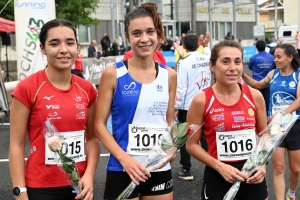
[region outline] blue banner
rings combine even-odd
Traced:
[[[243,57],[243,61],[249,61],[252,56],[258,53],[257,52],[256,46],[244,46],[243,49],[243,55],[244,53]]]
[[[162,53],[166,61],[167,65],[168,66],[174,68],[176,64],[176,61],[175,56],[173,51],[163,51]]]

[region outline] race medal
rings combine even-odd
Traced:
[[[169,131],[169,127],[167,125],[147,124],[129,124],[128,127],[128,140],[127,153],[131,155],[144,155],[155,154],[152,150],[154,146],[154,145],[158,144],[160,137],[161,137],[165,134],[169,134],[168,129]]]
[[[223,161],[235,161],[244,160],[248,159],[255,150],[256,148],[256,135],[254,129],[247,129],[245,130],[232,131],[224,132],[216,132],[216,138],[217,148],[218,160]]]
[[[85,145],[84,134],[85,130],[80,130],[82,131],[66,132],[61,132],[62,138],[63,136],[62,148],[61,153],[66,156],[72,159],[76,162],[80,162],[85,161]],[[46,138],[45,149],[45,164],[48,165],[56,165],[56,163],[53,156],[54,152],[51,151],[47,144],[47,140]]]

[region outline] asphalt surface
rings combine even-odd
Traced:
[[[192,172],[194,176],[194,181],[185,181],[177,177],[176,173],[180,170],[181,166],[179,163],[180,156],[178,151],[175,161],[172,162],[172,172],[174,184],[174,200],[197,200],[201,199],[201,192],[203,176],[204,164],[201,163],[193,158],[191,159],[192,165]],[[0,120],[0,185],[0,200],[13,200],[14,198],[12,191],[12,185],[10,177],[8,158],[9,144],[9,133],[10,125],[2,125]],[[94,186],[95,192],[94,191],[95,200],[103,199],[104,188],[106,172],[105,168],[108,158],[107,156],[101,156],[98,165],[95,180]],[[275,200],[272,178],[272,161],[267,166],[267,174],[266,178],[269,194],[269,200]],[[107,154],[108,152],[103,146],[101,149],[101,154]],[[29,145],[27,141],[25,156],[28,155]],[[298,187],[297,192],[297,199],[300,199],[300,187]],[[285,179],[288,186],[288,170],[285,175]],[[8,117],[4,119],[4,123],[9,123]],[[250,73],[245,66],[246,73],[251,75],[251,71]]]

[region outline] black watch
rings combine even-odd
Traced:
[[[22,193],[27,191],[27,188],[25,187],[22,188],[17,186],[18,187],[13,188],[13,194],[16,196],[20,196],[21,194]]]

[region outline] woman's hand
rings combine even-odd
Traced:
[[[220,162],[221,164],[218,170],[218,171],[226,181],[230,183],[234,183],[236,180],[242,182],[244,182],[248,177],[243,173],[237,169],[236,168],[224,163]]]
[[[167,164],[175,160],[176,156],[176,152],[178,148],[176,147],[172,147],[170,148],[165,151],[166,153],[166,154],[170,155],[169,157],[165,162],[158,166],[157,167],[156,169],[160,169],[162,168]]]
[[[253,184],[257,184],[262,183],[266,175],[266,167],[265,165],[261,167],[260,167],[253,176],[250,177],[249,175],[249,178],[245,181],[247,181],[247,183]]]
[[[125,155],[127,156],[121,159],[120,162],[126,172],[130,177],[133,182],[137,185],[139,185],[139,182],[144,182],[149,179],[147,178],[152,176],[151,175],[147,169],[146,167],[145,167],[140,163],[136,160],[132,158],[128,155]]]
[[[80,180],[81,185],[83,190],[82,191],[82,192],[78,194],[75,198],[75,199],[92,200],[93,200],[93,189],[94,191],[93,184],[93,180],[94,176],[89,174],[85,173],[81,179]]]

